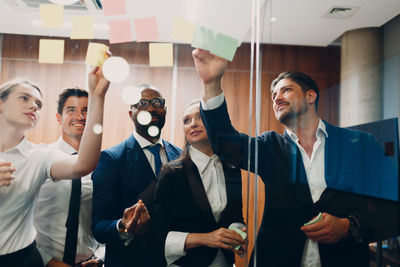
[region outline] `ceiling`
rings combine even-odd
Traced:
[[[48,3],[48,0],[0,0],[0,33],[9,33],[46,36],[69,37],[71,28],[70,17],[76,15],[94,15],[95,39],[108,39],[108,26],[107,21],[118,18],[139,18],[156,16],[159,29],[159,41],[166,42],[177,41],[170,39],[173,17],[180,16],[194,21],[199,25],[206,26],[246,42],[251,40],[251,0],[126,0],[127,15],[106,17],[90,3],[96,0],[80,0],[87,2],[89,10],[81,2],[74,6],[65,7],[64,19],[65,23],[63,29],[46,29],[41,26],[37,4],[42,3]],[[349,30],[366,27],[380,27],[400,13],[400,0],[266,0],[259,9],[263,15],[260,41],[264,43],[317,46],[326,46],[332,43],[344,33]],[[354,13],[347,11],[340,10],[335,13],[340,16],[352,15],[348,18],[329,18],[324,16],[334,7],[347,8],[353,8]],[[272,17],[277,21],[271,22]],[[29,4],[37,7],[28,7]]]

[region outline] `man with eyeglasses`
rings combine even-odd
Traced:
[[[147,84],[139,86],[140,94],[140,100],[131,106],[129,114],[135,125],[135,131],[128,139],[115,146],[103,151],[97,167],[92,176],[93,184],[93,223],[92,228],[95,238],[100,242],[106,244],[105,266],[156,266],[157,256],[152,254],[147,231],[152,210],[153,191],[157,182],[157,177],[162,164],[175,159],[180,155],[180,149],[161,138],[161,131],[165,123],[166,108],[165,100],[154,86]]]

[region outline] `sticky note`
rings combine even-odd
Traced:
[[[126,13],[126,1],[124,0],[102,0],[103,13],[105,16],[120,15],[125,15]]]
[[[132,42],[133,40],[131,24],[129,19],[122,19],[118,20],[113,20],[108,22],[109,26],[109,39],[111,44],[115,43],[119,43]]]
[[[192,47],[199,48],[206,50],[211,50],[211,47],[215,39],[216,35],[216,33],[212,30],[206,27],[200,26],[196,28],[193,39],[192,43]]]
[[[304,226],[313,224],[319,222],[323,219],[322,214],[323,213],[319,213],[315,218],[304,224]]]
[[[239,41],[236,39],[221,33],[218,33],[214,41],[211,46],[210,52],[213,54],[225,59],[232,61],[236,51]]]
[[[184,18],[180,17],[175,17],[173,23],[172,31],[171,34],[171,38],[189,43],[192,43],[193,38],[196,27],[196,24]]]
[[[150,17],[148,18],[135,19],[134,21],[134,25],[136,34],[136,38],[137,42],[148,41],[156,40],[159,38],[156,17]]]
[[[149,47],[150,66],[173,66],[173,47],[172,43],[151,43],[150,42]]]
[[[106,45],[99,43],[89,43],[88,49],[87,51],[85,63],[86,65],[95,66],[102,66],[104,62],[107,58],[107,54],[106,53],[109,49],[110,48]]]
[[[229,228],[230,230],[234,230],[236,232],[241,235],[242,239],[245,240],[247,236],[247,234],[240,229],[235,226],[230,225]],[[239,250],[241,246],[242,245],[237,245],[236,247],[235,245],[235,250]]]
[[[72,24],[71,35],[71,39],[94,39],[93,18],[92,16],[72,16],[71,19]]]
[[[64,40],[41,39],[40,39],[39,44],[39,63],[45,63],[62,64],[64,60]]]
[[[64,6],[60,5],[48,4],[40,4],[40,17],[42,24],[43,27],[48,28],[60,28],[63,26],[64,14]]]

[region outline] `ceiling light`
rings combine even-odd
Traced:
[[[272,17],[271,16],[270,21],[273,22],[277,21],[277,18],[276,17]]]

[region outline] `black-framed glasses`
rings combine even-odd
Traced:
[[[144,110],[148,108],[149,104],[149,103],[155,108],[164,108],[165,106],[165,99],[161,98],[154,98],[149,100],[147,99],[143,99],[139,100],[139,102],[133,105],[132,106],[140,110]]]

